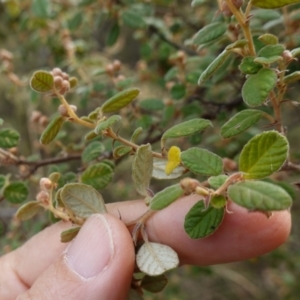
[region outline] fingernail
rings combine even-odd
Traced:
[[[111,229],[105,215],[97,214],[90,217],[85,223],[77,236],[70,246],[69,246],[65,255],[66,262],[73,271],[85,279],[93,278],[107,267],[114,253],[114,247]]]

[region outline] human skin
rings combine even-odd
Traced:
[[[16,299],[63,299],[116,300],[125,299],[129,288],[134,267],[134,249],[130,233],[124,224],[138,218],[148,209],[142,201],[137,200],[111,204],[107,205],[109,214],[95,215],[86,221],[82,229],[74,241],[69,245],[60,242],[60,233],[64,230],[68,229],[71,225],[65,222],[59,222],[47,228],[32,238],[20,248],[0,258],[0,299],[5,300]],[[188,196],[177,201],[165,209],[156,213],[147,221],[146,230],[150,241],[162,243],[170,246],[179,254],[180,264],[203,265],[208,265],[239,261],[255,257],[269,252],[276,248],[286,241],[290,231],[291,219],[288,211],[275,212],[270,219],[260,212],[250,212],[232,203],[229,203],[223,222],[216,232],[207,238],[194,240],[189,238],[183,229],[184,217],[193,204],[199,200],[197,196]],[[112,255],[108,256],[108,249],[113,248]]]

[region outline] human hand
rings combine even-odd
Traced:
[[[32,238],[20,248],[0,258],[0,300],[20,299],[39,299],[97,300],[115,300],[126,299],[133,272],[135,255],[131,236],[124,223],[134,220],[147,210],[143,201],[127,201],[108,205],[108,210],[110,214],[94,215],[87,220],[74,241],[68,245],[60,243],[60,233],[69,228],[70,224],[63,222],[57,223],[44,230]],[[198,196],[190,196],[181,199],[163,210],[156,213],[147,223],[147,232],[150,241],[157,242],[171,246],[178,254],[181,264],[208,265],[243,260],[258,256],[268,252],[284,243],[290,231],[291,221],[289,211],[276,212],[269,220],[262,213],[250,213],[231,202],[228,209],[231,213],[227,213],[221,225],[214,234],[204,239],[193,240],[188,237],[183,228],[184,217],[192,205],[198,200]],[[118,219],[121,214],[122,221]]]

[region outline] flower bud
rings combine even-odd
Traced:
[[[62,76],[62,72],[60,68],[53,68],[52,73],[54,76]]]
[[[63,72],[62,71],[61,77],[66,80],[70,79],[69,78],[69,75],[67,73]]]
[[[227,17],[231,17],[233,15],[230,9],[225,1],[223,1],[221,5],[221,10],[224,16]]]
[[[57,89],[60,89],[62,87],[63,83],[63,78],[60,76],[56,75],[55,77],[54,75],[54,84]]]
[[[112,64],[108,64],[105,69],[107,74],[111,76],[114,74],[114,68]]]
[[[58,110],[61,116],[68,117],[69,117],[67,109],[66,109],[65,105],[59,105]]]
[[[36,199],[37,201],[45,205],[46,206],[50,205],[49,204],[50,197],[48,192],[44,191],[41,191],[37,194]]]
[[[46,191],[48,191],[52,189],[53,185],[50,179],[45,177],[44,177],[40,179],[39,183],[41,190]]]
[[[30,121],[34,123],[38,122],[42,115],[43,114],[39,111],[33,110],[35,111],[32,111],[30,119]]]
[[[120,71],[121,67],[121,62],[118,60],[114,60],[112,66],[113,64],[113,68],[115,72],[116,72]]]
[[[42,115],[39,119],[39,121],[38,121],[40,126],[44,127],[48,125],[49,121],[47,116]]]
[[[282,54],[283,59],[285,63],[287,63],[294,59],[293,55],[292,54],[289,50],[284,50]]]

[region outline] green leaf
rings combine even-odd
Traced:
[[[65,207],[75,215],[82,218],[86,219],[93,214],[98,213],[106,213],[107,211],[101,194],[97,192],[94,188],[88,185],[79,183],[71,183],[64,186],[61,191],[60,195]]]
[[[300,47],[298,48],[296,48],[291,51],[292,56],[295,57],[299,55],[300,55]]]
[[[268,58],[262,57],[258,57],[254,59],[254,62],[265,65],[269,65],[276,62],[283,60],[282,56],[273,56]]]
[[[223,165],[222,158],[215,154],[205,149],[195,148],[197,147],[193,147],[181,153],[181,160],[184,166],[192,172],[196,174],[200,174],[208,176],[215,176],[221,174],[223,170]]]
[[[84,12],[80,11],[78,12],[72,16],[73,17],[68,20],[68,27],[70,31],[72,31],[76,29],[82,24],[83,18],[83,13]]]
[[[263,65],[259,63],[254,61],[255,57],[249,56],[245,57],[244,57],[240,65],[239,64],[239,69],[245,74],[256,74],[261,68],[262,70]]]
[[[216,22],[205,26],[201,30],[197,32],[193,38],[193,42],[195,45],[199,45],[214,41],[220,37],[226,32],[227,28],[227,24],[222,22]]]
[[[208,127],[213,125],[212,124],[209,120],[198,118],[200,119],[192,119],[181,123],[172,127],[165,132],[162,137],[162,141],[168,138],[175,138],[184,136],[188,136],[202,131]]]
[[[245,103],[250,106],[253,107],[262,105],[268,96],[275,86],[277,81],[277,77],[275,72],[271,69],[263,68],[257,74],[249,76],[243,86],[242,91],[242,96]]]
[[[85,135],[85,140],[89,141],[97,137],[99,135],[97,134],[93,131],[95,130],[91,131]]]
[[[94,131],[97,134],[101,133],[101,131],[105,130],[112,126],[113,125],[117,122],[121,121],[122,117],[118,115],[114,115],[110,117],[107,120],[99,122],[96,127]]]
[[[43,132],[40,139],[40,143],[44,145],[46,145],[53,141],[59,132],[62,127],[63,123],[65,122],[65,118],[61,116],[56,116],[58,117],[53,118],[53,120],[51,121]]]
[[[31,88],[37,92],[42,93],[46,93],[51,92],[53,87],[54,81],[53,75],[48,72],[44,71],[36,71],[31,78],[30,83]]]
[[[184,192],[181,187],[179,183],[174,185],[170,186],[159,192],[153,197],[150,203],[150,209],[155,210],[160,210],[168,206],[182,196]]]
[[[39,203],[40,202],[34,201],[29,201],[21,206],[17,211],[15,216],[19,219],[19,220],[24,221],[28,220],[35,216],[41,209],[42,208]]]
[[[275,56],[280,56],[283,52],[285,49],[285,47],[281,44],[277,44],[275,45],[268,45],[264,47],[259,51],[257,56],[260,57],[269,58]]]
[[[29,192],[27,187],[24,182],[19,182],[15,181],[17,182],[13,182],[6,186],[3,192],[3,195],[5,199],[11,203],[15,204],[19,204],[26,200]]]
[[[226,59],[230,54],[231,52],[225,49],[224,51],[220,53],[217,57],[206,69],[200,76],[199,80],[198,81],[198,85],[201,85],[204,81],[210,77],[222,66]]]
[[[289,146],[287,139],[282,135],[276,131],[268,131],[255,136],[244,146],[240,155],[239,161],[240,167],[240,171],[245,173],[244,178],[249,179],[256,179],[263,178],[272,174],[280,169],[286,160],[288,156],[288,152]]]
[[[263,43],[267,45],[274,45],[278,44],[278,37],[274,35],[269,33],[266,33],[258,37],[258,41],[259,40]]]
[[[106,113],[110,113],[115,112],[126,106],[130,103],[138,96],[140,92],[139,89],[133,88],[131,88],[120,92],[108,100],[103,104],[101,108],[102,112]]]
[[[132,149],[132,147],[120,145],[115,148],[114,147],[113,153],[113,157],[116,159],[118,159],[123,156],[129,153]]]
[[[238,113],[234,116],[222,126],[221,131],[221,136],[224,138],[228,138],[236,135],[244,131],[249,128],[253,125],[258,122],[264,113],[263,111],[251,109],[247,109]]]
[[[298,0],[253,0],[252,3],[255,6],[262,8],[271,9],[283,7],[291,4],[300,3],[300,1]]]
[[[167,285],[168,281],[165,275],[153,276],[149,276],[147,275],[143,277],[143,278],[140,285],[142,289],[144,289],[152,293],[157,293],[163,290],[166,285]]]
[[[106,44],[108,47],[112,47],[116,42],[119,36],[120,32],[120,27],[118,23],[116,21],[111,28],[107,36],[106,40]]]
[[[1,117],[0,120],[0,126],[3,125],[4,121]]]
[[[2,189],[5,185],[7,181],[6,177],[4,175],[0,175],[0,193],[1,195],[1,191]]]
[[[139,103],[139,107],[142,109],[150,111],[159,111],[163,109],[164,107],[164,103],[159,99],[146,99],[140,102]]]
[[[195,7],[200,5],[206,2],[208,0],[193,0],[191,4],[192,7]]]
[[[208,182],[210,186],[214,189],[217,189],[223,185],[228,178],[228,176],[223,174],[216,176],[210,176],[212,177],[208,178]]]
[[[71,228],[62,232],[61,233],[61,241],[62,243],[66,243],[72,241],[77,235],[78,234],[81,227],[73,227],[75,228]]]
[[[171,95],[173,99],[177,100],[181,99],[185,96],[186,92],[186,86],[182,84],[174,84],[171,89]]]
[[[86,163],[90,162],[94,160],[99,157],[102,152],[104,152],[105,148],[103,144],[101,142],[97,141],[94,141],[87,145],[83,152],[81,157],[83,162]]]
[[[121,15],[122,21],[123,19],[124,24],[132,28],[137,29],[142,29],[146,27],[147,25],[142,16],[131,10],[125,10]]]
[[[20,134],[16,131],[13,129],[5,128],[0,130],[0,147],[4,148],[8,148],[15,147],[18,143],[20,138]]]
[[[222,195],[215,195],[211,198],[210,202],[212,206],[213,207],[219,209],[225,207],[227,201],[225,197]]]
[[[104,163],[98,163],[90,166],[82,173],[81,180],[84,183],[92,186],[96,189],[99,190],[105,188],[109,183],[112,179],[113,175],[113,170],[111,167]]]
[[[163,159],[154,158],[153,168],[152,177],[162,180],[169,179],[174,179],[179,177],[183,175],[186,170],[186,168],[182,166],[179,166],[174,169],[171,174],[167,175],[165,171],[166,167],[167,161]]]
[[[139,128],[136,128],[131,137],[130,141],[134,143],[135,143],[137,139],[138,139],[143,130],[143,128],[141,127],[137,127]]]
[[[153,159],[151,147],[150,143],[145,145],[141,145],[137,150],[132,164],[132,177],[135,187],[136,191],[140,194],[145,197],[149,196],[148,189],[150,184],[151,176],[152,178],[153,160]]]
[[[205,207],[204,202],[201,200],[195,204],[185,216],[184,228],[186,232],[191,238],[196,239],[203,238],[208,236],[215,232],[222,222],[225,214],[225,208],[218,209],[210,206],[206,210]]]
[[[300,71],[296,71],[290,74],[285,76],[284,78],[284,82],[285,84],[289,84],[294,82],[300,80]]]
[[[246,181],[231,185],[228,189],[228,195],[231,200],[239,205],[252,210],[274,211],[286,209],[290,207],[292,203],[292,200],[289,194],[282,188],[277,185],[272,184],[267,182],[259,181]]]
[[[51,6],[51,1],[47,0],[33,0],[31,8],[33,13],[36,17],[43,18],[47,18],[51,16],[51,9],[50,4]]]

